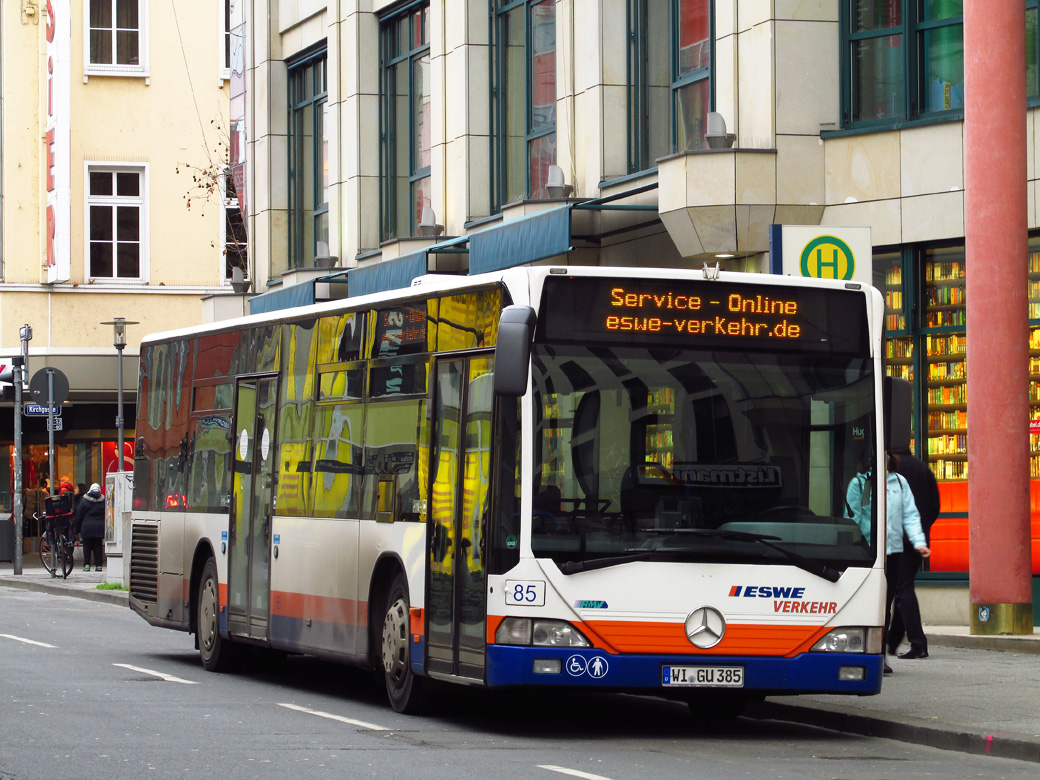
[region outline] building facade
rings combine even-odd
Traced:
[[[685,266],[720,263],[724,269],[768,271],[771,224],[869,227],[875,283],[887,295],[887,369],[914,382],[914,448],[940,479],[944,516],[935,529],[933,569],[967,572],[967,454],[969,443],[965,378],[964,58],[962,0],[364,0],[243,1],[245,93],[243,119],[250,255],[260,310],[327,295],[352,295],[428,272],[467,273],[522,263]],[[1030,295],[1034,510],[1040,510],[1040,215],[1037,203],[1037,152],[1040,147],[1037,1],[1025,0],[1028,161],[1029,267],[1021,272]],[[1040,524],[1033,520],[1034,573],[1040,563]]]
[[[228,6],[195,0],[166,4],[142,0],[87,0],[83,3],[27,1],[3,4],[0,22],[0,198],[0,262],[0,364],[21,353],[20,327],[30,325],[28,377],[49,366],[66,375],[70,391],[55,435],[55,479],[88,485],[120,467],[131,470],[139,340],[148,333],[197,324],[205,318],[203,297],[228,292],[232,264],[241,262],[241,221],[227,175],[230,50]],[[49,477],[49,438],[44,417],[23,417],[23,476],[26,489]],[[125,443],[122,458],[116,452],[119,372],[113,320],[120,317],[130,322],[123,351]],[[0,446],[13,455],[13,405],[8,391],[0,418]],[[0,471],[0,495],[9,513],[14,467]]]

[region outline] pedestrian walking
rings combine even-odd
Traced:
[[[905,635],[910,645],[909,649],[898,655],[903,659],[922,659],[928,657],[927,638],[924,631],[915,589],[915,578],[922,565],[922,557],[904,534],[902,556],[899,561],[899,567],[895,574],[895,593],[891,621],[887,634],[887,647],[890,654],[895,655]],[[926,543],[930,545],[930,529],[940,511],[940,498],[936,480],[931,470],[907,450],[893,454],[896,472],[904,477],[914,497],[915,504],[919,512]]]
[[[930,557],[930,552],[921,524],[921,516],[917,509],[912,492],[904,477],[895,472],[897,460],[890,452],[887,456],[886,497],[887,532],[885,541],[886,557],[886,576],[887,582],[885,628],[889,625],[893,600],[896,596],[896,573],[905,565],[903,561],[903,540],[905,536],[918,554],[923,558]],[[849,486],[846,498],[847,510],[860,527],[869,543],[870,539],[870,521],[872,500],[867,489],[871,483],[868,468],[864,473],[856,474]],[[883,673],[889,674],[892,670],[886,660]]]
[[[93,559],[95,571],[103,571],[102,551],[105,528],[105,500],[98,483],[93,483],[84,495],[76,512],[75,530],[81,539],[84,558],[84,572],[91,572],[91,562]]]

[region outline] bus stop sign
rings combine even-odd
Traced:
[[[37,371],[30,380],[29,387],[33,400],[40,404],[46,405],[48,401],[56,406],[65,402],[69,393],[69,383],[67,377],[61,370],[53,368],[44,368]],[[53,375],[53,398],[49,398],[49,384],[48,377],[49,373]]]

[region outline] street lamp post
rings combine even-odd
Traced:
[[[117,317],[110,321],[99,323],[105,325],[112,325],[114,329],[114,345],[117,351],[118,360],[117,409],[116,425],[117,429],[117,471],[124,471],[124,428],[123,405],[123,350],[126,345],[126,326],[140,324],[133,321],[128,321],[121,317]]]

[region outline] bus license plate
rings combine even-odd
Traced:
[[[719,687],[740,688],[744,687],[744,668],[740,666],[662,666],[662,685],[669,687]]]

